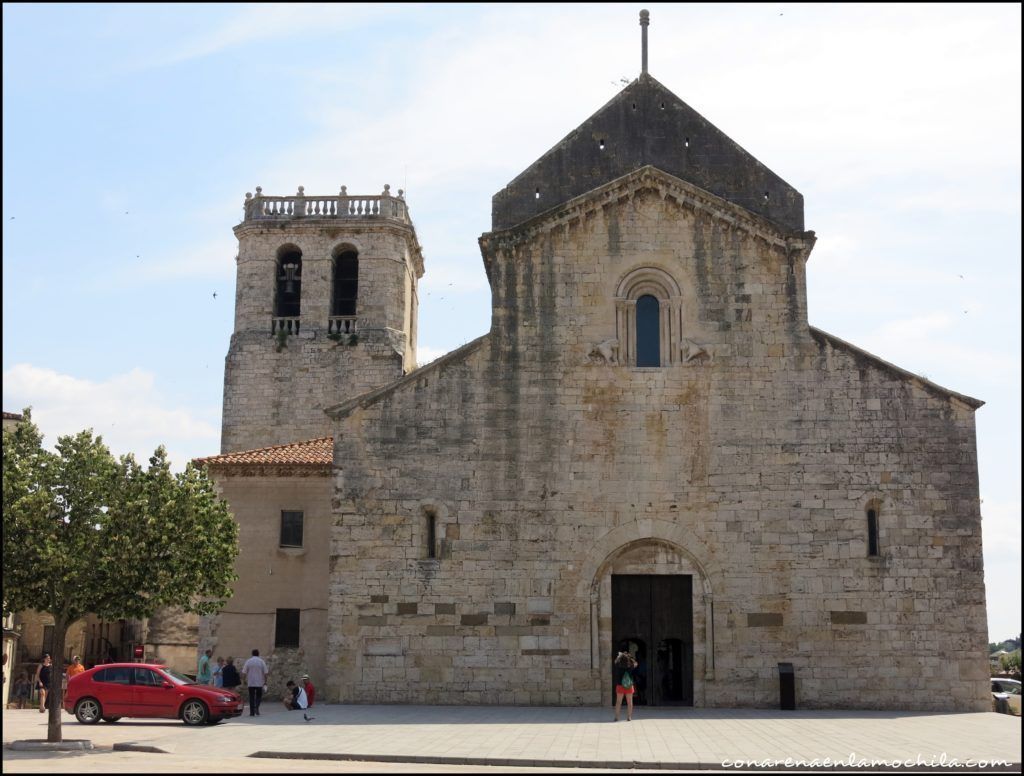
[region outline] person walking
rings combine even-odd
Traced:
[[[47,699],[51,683],[52,663],[50,655],[46,653],[38,667],[34,677],[33,684],[39,693],[39,712],[43,713],[47,707]]]
[[[198,668],[196,680],[197,684],[210,685],[212,680],[212,672],[210,662],[213,650],[207,649],[204,654],[200,656],[198,663]]]
[[[15,681],[13,686],[16,703],[18,709],[25,709],[30,698],[32,685],[25,671],[22,671]]]
[[[237,692],[242,682],[238,670],[234,664],[234,658],[230,655],[226,660],[221,676],[222,682],[222,687]]]
[[[225,661],[223,657],[218,656],[216,660],[216,666],[213,670],[212,674],[214,687],[223,687],[223,670],[225,663]]]
[[[304,674],[301,678],[302,685],[306,695],[307,700],[307,704],[306,708],[313,708],[315,697],[315,687],[311,681],[308,674]]]
[[[637,662],[628,651],[621,651],[617,654],[614,664],[614,681],[616,692],[616,700],[614,710],[614,720],[619,721],[621,707],[624,696],[627,702],[627,721],[631,721],[633,712],[633,696],[635,691],[633,673],[637,666]]]
[[[258,649],[252,649],[252,655],[244,664],[241,672],[247,685],[250,703],[250,716],[259,716],[263,692],[267,682],[269,670],[265,662],[260,658]]]

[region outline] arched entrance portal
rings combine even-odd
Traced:
[[[612,574],[611,581],[613,652],[629,650],[639,662],[634,674],[635,684],[635,703],[639,705],[693,705],[693,580],[691,575],[673,574]]]
[[[714,605],[711,579],[719,573],[702,540],[683,524],[654,519],[626,524],[611,531],[595,545],[581,571],[582,580],[588,580],[591,607],[591,665],[600,679],[601,694],[607,704],[614,703],[613,661],[624,640],[632,652],[639,652],[647,666],[643,701],[650,704],[707,706],[709,687],[715,681],[714,654]]]

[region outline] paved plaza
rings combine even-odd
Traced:
[[[191,729],[176,721],[125,720],[113,725],[82,726],[68,714],[64,718],[65,739],[90,738],[98,749],[92,753],[74,754],[4,752],[4,772],[174,771],[192,768],[240,771],[459,771],[494,765],[502,770],[542,767],[673,769],[720,769],[738,762],[779,765],[788,760],[847,762],[860,759],[928,765],[956,760],[1005,760],[1018,772],[1021,759],[1021,718],[991,713],[933,713],[859,711],[794,711],[739,709],[639,709],[633,722],[611,722],[611,709],[543,707],[316,706],[312,722],[269,702],[260,718],[246,716],[214,726]],[[45,717],[36,711],[4,711],[3,741],[45,738]],[[111,752],[114,744],[155,747],[165,753]]]

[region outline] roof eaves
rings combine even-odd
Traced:
[[[357,407],[366,407],[387,396],[404,386],[457,361],[476,351],[490,334],[484,334],[447,354],[429,363],[410,372],[406,375],[391,383],[380,388],[372,390],[341,403],[329,407],[324,410],[326,414],[335,419],[341,418],[348,414]]]
[[[929,392],[937,393],[944,397],[958,400],[974,410],[984,405],[984,401],[951,390],[937,384],[920,375],[895,365],[869,352],[816,327],[809,326],[812,336],[827,342],[834,347],[851,351],[856,355],[871,361],[876,365],[908,381],[919,385]]]

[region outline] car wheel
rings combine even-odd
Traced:
[[[96,724],[102,717],[101,705],[96,699],[90,698],[83,698],[76,703],[75,710],[75,715],[79,722],[87,725]]]
[[[208,712],[207,708],[203,702],[198,700],[193,699],[186,702],[182,708],[181,715],[182,720],[188,725],[196,726],[205,724],[208,718]]]
[[[104,716],[102,718],[104,722],[109,723],[114,723],[118,722],[121,718],[120,716]]]

